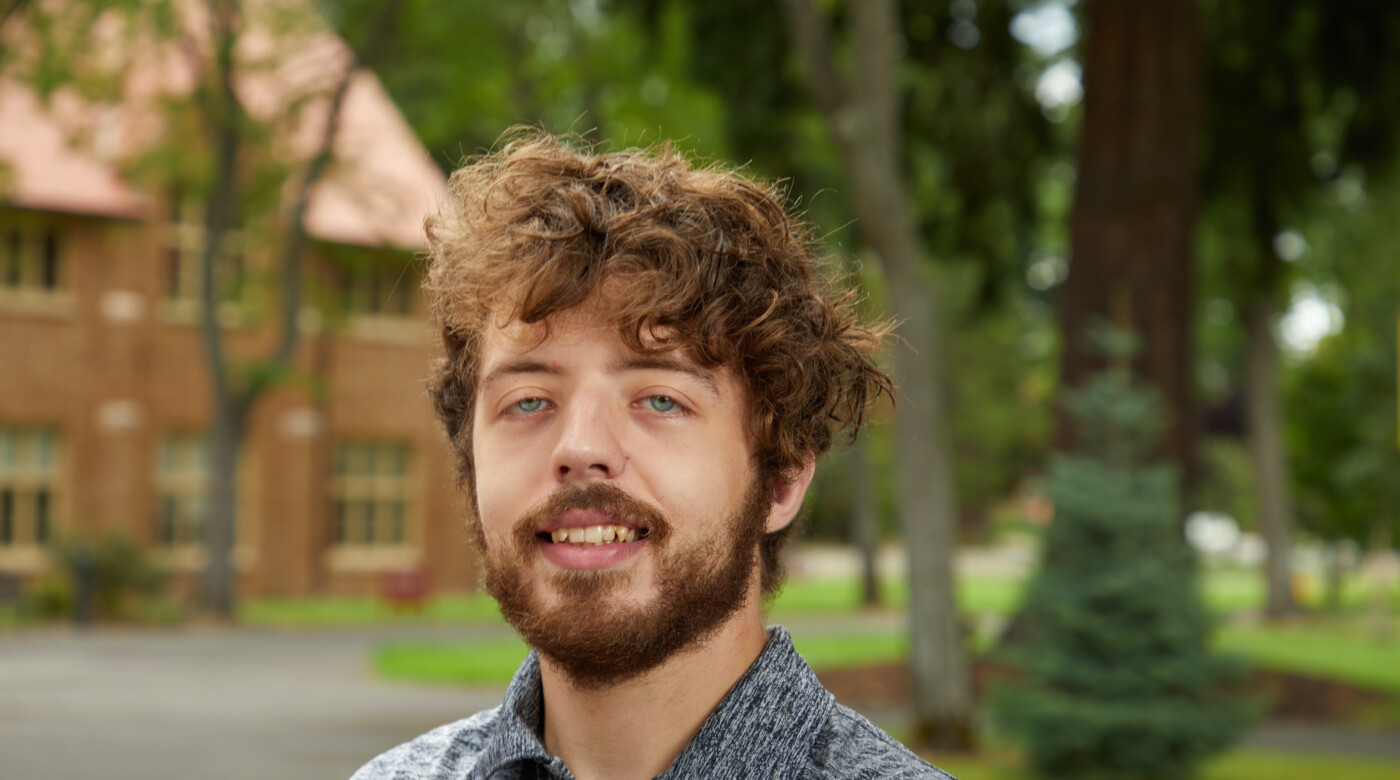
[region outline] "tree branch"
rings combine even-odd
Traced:
[[[895,20],[893,0],[861,0],[850,4],[855,43],[856,87],[852,96],[860,121],[869,127],[866,142],[877,143],[880,151],[889,154],[891,170],[897,165],[898,150],[888,143],[901,135],[898,112]]]
[[[332,96],[321,138],[299,186],[297,194],[287,215],[285,228],[287,237],[282,254],[282,329],[272,360],[279,365],[289,364],[297,341],[303,259],[307,238],[304,222],[312,191],[328,169],[334,158],[334,142],[338,133],[345,100],[355,76],[378,57],[391,32],[402,5],[402,0],[388,0],[381,9],[359,50],[351,52],[350,60]]]
[[[0,13],[0,29],[2,29],[9,19],[23,9],[29,4],[29,0],[12,0],[12,2],[8,3]]]
[[[237,162],[241,139],[239,110],[233,82],[236,3],[231,0],[214,0],[209,7],[210,35],[215,51],[212,94],[207,94],[204,114],[214,156],[214,173],[205,213],[205,240],[201,255],[201,333],[206,352],[216,406],[238,394],[231,384],[217,313],[218,297],[216,271],[230,227],[233,207],[237,197]]]

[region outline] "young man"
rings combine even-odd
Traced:
[[[859,324],[849,295],[836,300],[823,288],[806,232],[786,214],[773,190],[730,173],[694,169],[675,152],[603,154],[576,153],[548,135],[530,133],[454,174],[451,202],[427,222],[431,261],[427,282],[446,351],[429,390],[458,454],[471,531],[484,563],[486,588],[533,650],[517,672],[501,706],[428,733],[373,760],[354,778],[832,778],[946,777],[850,709],[836,704],[795,651],[785,629],[763,627],[761,601],[782,583],[781,555],[819,458],[842,428],[859,428],[868,402],[891,385],[871,359],[885,328]]]

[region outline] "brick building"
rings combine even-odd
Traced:
[[[96,131],[77,137],[25,87],[0,79],[0,572],[32,578],[52,566],[46,547],[56,539],[121,533],[145,547],[186,581],[203,566],[200,530],[207,503],[210,396],[197,320],[199,224],[197,210],[168,193],[143,192],[119,174],[123,132],[136,124],[109,110],[96,116]],[[445,181],[374,77],[361,73],[348,93],[333,171],[314,192],[307,218],[309,295],[300,319],[299,376],[263,397],[253,412],[240,470],[236,563],[243,595],[368,592],[390,570],[425,569],[439,591],[474,587],[474,562],[453,483],[453,460],[422,387],[434,345],[417,289],[422,216],[445,192]],[[231,353],[267,353],[276,320],[248,301],[232,301],[219,309]],[[306,52],[332,72],[344,45],[325,37]],[[251,250],[244,262],[252,269],[267,261]]]

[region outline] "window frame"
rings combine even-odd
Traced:
[[[56,426],[40,425],[0,424],[0,553],[12,555],[44,550],[55,541],[60,524],[58,519],[59,507],[62,496],[62,459],[64,452],[61,432]]]
[[[45,215],[0,211],[0,301],[50,301],[66,299],[69,294],[69,268],[67,244],[59,222]]]
[[[329,477],[326,546],[332,550],[401,550],[411,546],[413,534],[412,520],[415,504],[413,487],[416,473],[416,460],[412,443],[404,440],[344,439],[333,444]],[[380,464],[386,461],[398,463],[386,471],[380,471]]]

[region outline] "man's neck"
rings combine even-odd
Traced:
[[[577,688],[546,658],[540,657],[544,699],[544,741],[547,751],[561,758],[579,780],[651,778],[665,771],[699,730],[713,710],[764,649],[768,638],[763,628],[757,591],[746,605],[702,646],[681,652],[657,668],[637,678],[607,688],[587,690]]]

